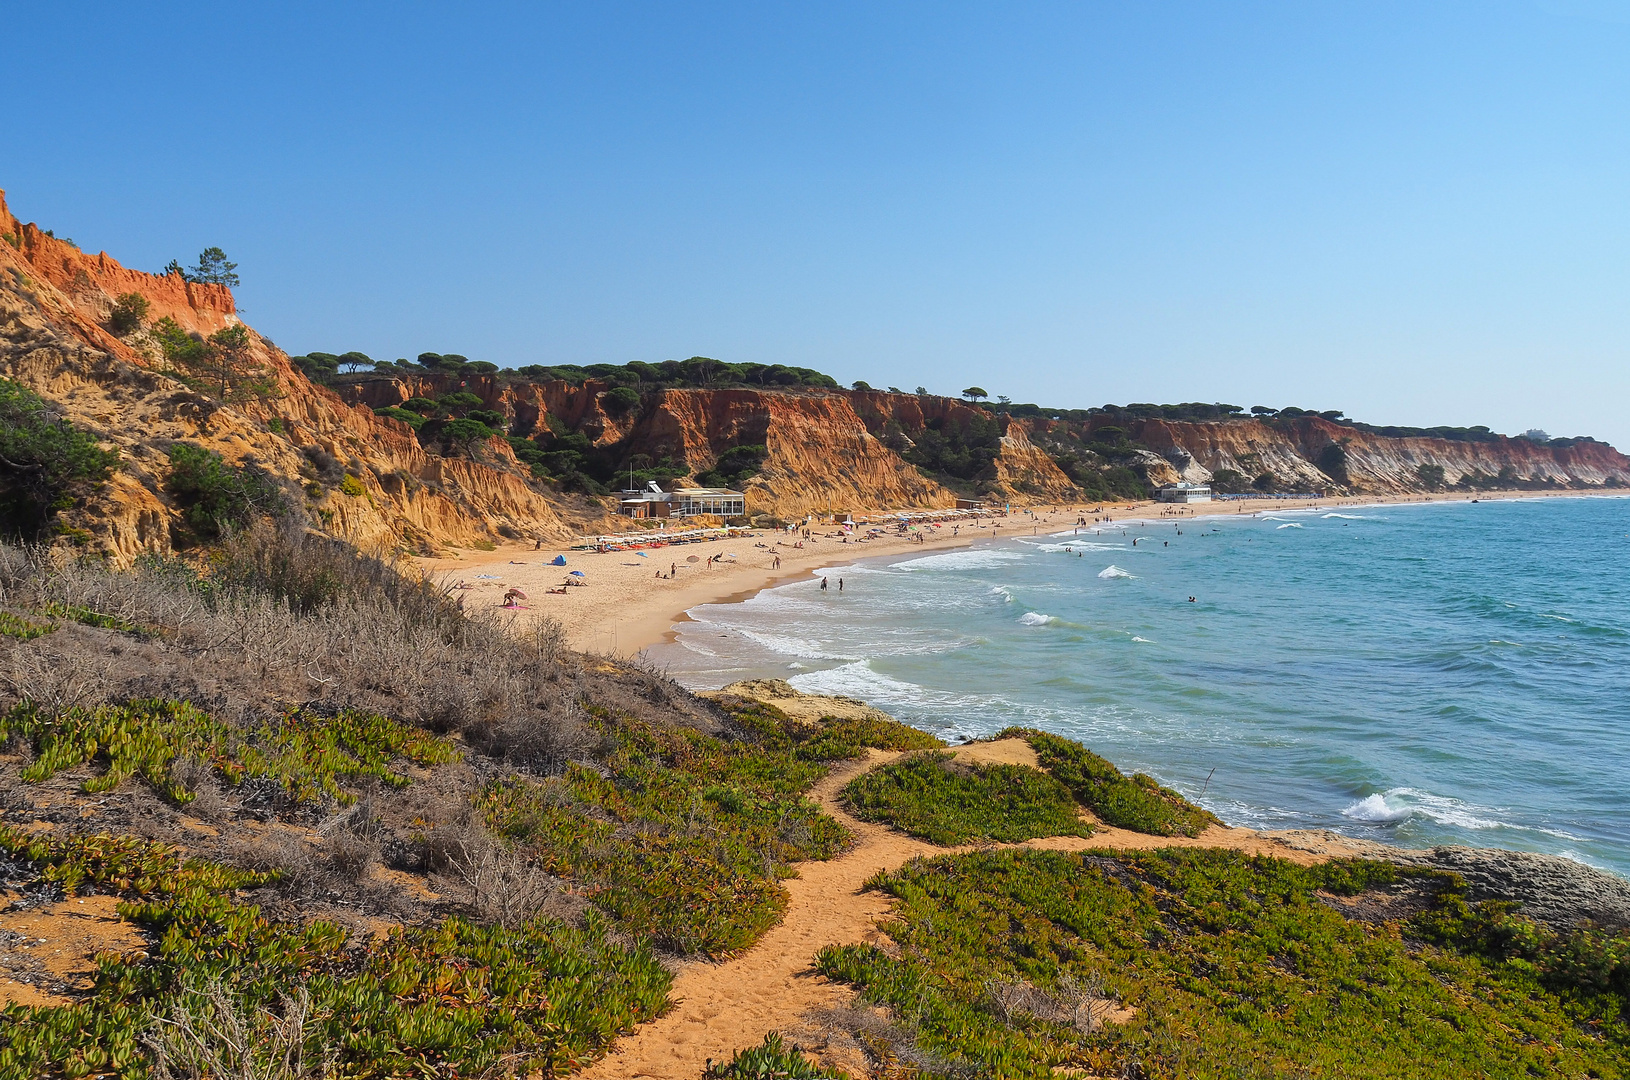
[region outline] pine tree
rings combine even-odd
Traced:
[[[186,274],[188,280],[198,283],[217,284],[236,288],[240,283],[239,278],[234,272],[238,264],[228,261],[224,251],[218,247],[208,247],[200,254],[198,265]]]

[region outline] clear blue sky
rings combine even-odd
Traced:
[[[1474,3],[869,3],[781,4],[18,4],[7,11],[0,119],[0,181],[19,215],[151,270],[215,243],[239,262],[246,319],[291,352],[360,350],[386,360],[431,349],[509,365],[711,357],[813,366],[848,380],[955,393],[968,384],[1047,405],[1194,400],[1343,409],[1370,422],[1477,424],[1630,440],[1630,4],[1619,0],[1480,0]]]

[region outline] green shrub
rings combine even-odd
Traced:
[[[816,967],[913,1025],[919,1047],[950,1060],[946,1072],[1046,1080],[1065,1070],[1101,1076],[1183,1077],[1192,1080],[1278,1076],[1401,1078],[1423,1076],[1624,1076],[1630,1037],[1625,998],[1592,989],[1548,990],[1528,967],[1424,941],[1426,925],[1453,900],[1459,885],[1452,876],[1351,861],[1308,867],[1216,849],[1187,848],[1144,853],[992,851],[914,862],[868,883],[897,899],[896,920],[886,928],[899,948],[893,955],[869,944],[826,948]],[[1348,919],[1320,894],[1400,885],[1439,897],[1427,914],[1405,922]],[[1101,1020],[1112,1005],[1136,1010],[1116,1023],[1082,1022],[995,1007],[992,987],[1024,983]]]
[[[1107,824],[1139,832],[1163,836],[1199,836],[1209,825],[1220,824],[1219,819],[1143,774],[1125,777],[1114,765],[1075,742],[1038,730],[1013,728],[1001,732],[997,738],[1024,737],[1038,754],[1040,765],[1071,791],[1078,802]]]
[[[353,474],[348,473],[343,476],[340,486],[341,492],[351,497],[359,497],[364,496],[368,493],[361,480]]]
[[[615,415],[623,415],[640,405],[641,399],[639,392],[631,387],[620,386],[607,391],[603,397],[603,404],[607,411]]]
[[[827,716],[816,723],[796,720],[774,706],[754,699],[728,697],[717,702],[728,714],[732,723],[765,750],[787,752],[804,761],[828,761],[864,757],[867,747],[895,751],[942,749],[945,744],[936,737],[882,715],[875,715],[845,719]]]
[[[257,469],[227,465],[219,453],[189,443],[174,443],[169,452],[171,472],[164,486],[183,508],[183,519],[197,535],[207,538],[216,537],[243,528],[258,514],[277,514],[285,508],[282,492],[272,481]]]
[[[727,450],[718,458],[713,467],[697,476],[698,482],[705,486],[738,488],[759,472],[767,456],[767,447],[761,444],[748,445],[738,445]]]
[[[930,752],[911,756],[856,777],[842,791],[847,806],[862,820],[886,824],[905,833],[945,846],[980,841],[1016,842],[1042,836],[1091,836],[1091,827],[1079,817],[1074,799],[1061,783],[1039,771],[1024,765],[957,765],[949,753]]]
[[[43,534],[57,514],[73,505],[75,499],[105,481],[118,464],[118,453],[98,447],[97,441],[62,418],[37,395],[12,380],[0,379],[0,533],[33,540]]]
[[[376,416],[386,417],[400,421],[407,424],[416,430],[420,426],[425,423],[425,416],[402,407],[391,406],[374,410]]]
[[[39,609],[39,613],[50,617],[67,619],[80,624],[128,633],[137,632],[140,628],[133,623],[120,617],[98,612],[80,605],[68,605],[57,602],[51,602]]]
[[[824,1069],[811,1065],[797,1047],[787,1047],[780,1032],[770,1031],[760,1046],[737,1052],[729,1063],[715,1063],[710,1060],[703,1074],[703,1080],[848,1080],[847,1074],[836,1070]]]
[[[116,335],[124,336],[142,328],[150,309],[149,301],[139,293],[132,292],[119,295],[111,311],[109,321],[111,327]]]

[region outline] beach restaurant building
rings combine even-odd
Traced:
[[[1212,501],[1212,489],[1206,485],[1187,483],[1163,485],[1158,492],[1158,501],[1173,503],[1199,503]]]
[[[650,481],[644,489],[623,490],[620,494],[620,514],[637,518],[680,518],[705,515],[727,518],[745,516],[745,497],[743,492],[721,488],[682,488],[669,492],[664,492],[655,481]]]

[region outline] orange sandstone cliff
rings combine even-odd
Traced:
[[[240,322],[230,290],[125,268],[103,252],[93,256],[12,216],[0,192],[0,376],[19,381],[54,404],[70,421],[121,452],[122,466],[105,487],[66,515],[63,523],[90,547],[124,563],[144,551],[166,552],[178,541],[179,510],[165,492],[170,445],[193,442],[278,479],[310,527],[371,549],[422,551],[487,544],[499,536],[558,539],[610,527],[615,499],[571,494],[521,462],[502,437],[451,450],[374,411],[456,392],[472,394],[516,435],[563,431],[598,453],[601,470],[661,462],[694,479],[736,446],[764,446],[763,464],[745,484],[750,512],[792,518],[820,512],[949,506],[959,492],[1015,503],[1059,503],[1107,490],[1093,478],[1118,471],[1121,487],[1208,480],[1225,468],[1248,479],[1271,474],[1280,490],[1393,493],[1424,489],[1421,465],[1440,467],[1446,484],[1502,477],[1513,486],[1603,488],[1630,482],[1630,460],[1608,445],[1584,439],[1547,445],[1489,435],[1474,441],[1380,434],[1313,416],[1200,422],[1122,418],[1100,412],[1018,417],[945,397],[861,390],[704,388],[647,390],[634,407],[612,408],[606,382],[531,381],[512,373],[470,375],[400,369],[314,384],[271,342],[250,331],[252,356],[276,376],[271,399],[227,406],[167,375],[157,345],[146,330],[116,336],[109,321],[117,296],[137,292],[149,301],[149,322],[168,317],[190,332],[205,336]],[[936,471],[924,446],[960,452],[959,473]],[[1331,445],[1340,445],[1345,467],[1326,473]]]
[[[65,523],[89,534],[88,547],[125,563],[144,551],[170,551],[179,514],[164,490],[170,444],[183,440],[217,451],[231,464],[253,463],[284,483],[294,503],[318,530],[372,549],[420,549],[485,543],[501,527],[519,535],[566,536],[603,513],[603,507],[553,498],[527,477],[498,439],[483,449],[487,462],[427,455],[407,427],[351,405],[292,370],[284,352],[252,333],[252,356],[276,375],[274,399],[226,407],[165,374],[157,350],[142,332],[120,338],[107,323],[118,294],[139,293],[150,302],[149,320],[170,317],[188,331],[206,335],[239,322],[229,289],[127,269],[104,253],[91,255],[12,216],[0,194],[0,375],[23,384],[59,408],[66,418],[121,453],[122,465],[102,490],[67,515]],[[349,495],[339,489],[346,474],[361,484],[361,494]]]

